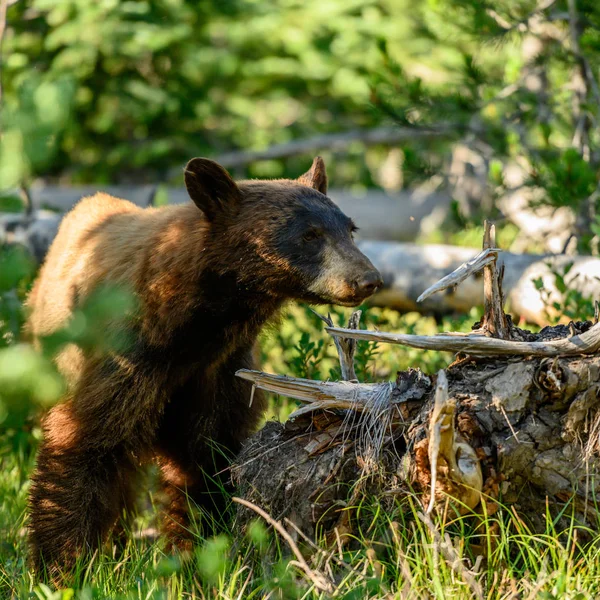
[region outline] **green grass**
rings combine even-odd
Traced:
[[[254,598],[307,599],[328,598],[291,561],[289,548],[258,519],[244,539],[235,538],[226,532],[206,540],[199,532],[195,552],[184,560],[164,553],[159,542],[146,539],[130,539],[121,551],[110,544],[90,561],[78,564],[72,581],[59,591],[35,581],[26,567],[25,504],[28,485],[27,476],[33,464],[33,455],[10,452],[2,455],[0,487],[0,597],[5,598],[31,598],[65,600],[72,598],[118,598],[145,599],[190,598],[249,599]],[[430,530],[416,517],[421,508],[416,499],[408,498],[385,510],[377,498],[364,499],[358,508],[360,524],[348,549],[329,551],[323,542],[318,540],[319,552],[306,543],[301,547],[312,569],[328,575],[335,583],[335,596],[347,599],[376,598],[472,598],[472,593],[464,577],[450,566],[432,539]],[[476,581],[483,587],[485,598],[533,598],[556,599],[595,598],[600,596],[600,537],[582,545],[574,529],[558,533],[550,520],[544,534],[535,535],[507,508],[483,520],[465,516],[439,527],[441,536],[448,535],[465,566],[472,566],[481,554]],[[153,524],[155,514],[148,510],[137,525]]]
[[[82,560],[64,589],[58,591],[35,580],[26,563],[26,500],[39,430],[0,437],[0,598],[81,599],[109,598],[154,599],[197,598],[240,599],[314,599],[332,596],[317,589],[311,579],[295,565],[288,545],[258,518],[242,540],[227,527],[216,537],[205,537],[199,524],[195,551],[185,559],[165,553],[160,540],[132,535],[123,549],[109,542],[105,550],[88,561]],[[473,598],[473,593],[464,575],[445,559],[440,544],[433,540],[430,531],[417,516],[422,509],[418,499],[411,497],[392,503],[375,498],[363,498],[355,509],[359,518],[350,544],[344,549],[326,547],[324,540],[314,540],[316,548],[305,542],[300,546],[312,570],[326,575],[333,583],[336,597],[347,599],[378,598]],[[600,597],[600,537],[591,531],[587,537],[574,528],[559,532],[550,518],[544,534],[533,534],[509,508],[486,518],[461,517],[438,527],[443,540],[447,533],[466,569],[478,565],[475,578],[485,598],[575,599]],[[305,307],[292,306],[281,321],[264,333],[261,342],[265,370],[318,378],[337,377],[335,350],[320,321]],[[356,360],[359,378],[373,380],[393,378],[397,369],[418,366],[431,373],[449,362],[450,355],[366,344],[360,346]],[[401,315],[389,310],[369,309],[364,325],[387,330],[426,333],[447,329],[467,330],[477,315],[442,323],[416,315]],[[158,510],[151,491],[132,530],[155,527]],[[268,417],[284,418],[295,406],[294,401],[272,397]],[[349,311],[335,310],[334,321],[341,323],[347,319]]]

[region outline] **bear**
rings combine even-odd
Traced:
[[[70,572],[78,556],[100,548],[123,514],[134,509],[141,466],[157,463],[166,502],[162,526],[174,549],[190,549],[190,504],[207,510],[220,509],[211,488],[257,426],[265,408],[265,397],[257,392],[250,403],[251,384],[234,376],[239,369],[255,369],[256,338],[265,324],[275,318],[288,300],[356,306],[372,295],[382,283],[379,272],[353,242],[354,224],[327,196],[327,177],[323,160],[317,156],[308,172],[296,179],[235,181],[221,165],[204,157],[190,160],[183,172],[190,203],[146,208],[100,193],[83,199],[65,216],[28,299],[28,330],[35,344],[66,326],[95,290],[109,284],[130,289],[136,305],[126,317],[109,322],[106,335],[125,329],[127,343],[102,349],[72,344],[64,345],[54,360],[66,381],[65,399],[50,409],[42,421],[43,434],[29,494],[29,545],[34,571],[55,578]]]

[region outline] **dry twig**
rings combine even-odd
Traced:
[[[496,260],[499,249],[490,247],[486,248],[472,259],[461,265],[451,273],[438,281],[427,289],[417,298],[417,302],[422,302],[428,298],[433,294],[458,285],[470,276],[480,272],[483,268]]]
[[[502,281],[503,271],[498,272],[497,265],[497,261],[495,260],[484,266],[484,307],[483,328],[489,335],[503,339],[510,339],[510,331],[503,307]],[[484,232],[483,249],[495,248],[496,242],[495,225],[486,219],[484,222]]]
[[[334,589],[333,583],[324,575],[311,569],[293,539],[280,522],[274,519],[262,509],[254,504],[248,501],[238,497],[232,497],[233,502],[237,503],[255,512],[259,515],[276,530],[287,543],[297,559],[297,561],[291,561],[301,569],[315,586],[318,590],[328,593],[332,593]]]
[[[354,356],[356,348],[356,340],[349,338],[334,337],[334,341],[338,354],[340,365],[342,380],[351,381],[357,380],[354,364]],[[362,311],[358,310],[353,312],[348,322],[348,329],[358,329],[359,324]],[[312,312],[316,315],[328,326],[333,327],[334,325],[330,313],[326,317],[313,310]]]

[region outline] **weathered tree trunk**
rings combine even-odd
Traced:
[[[545,528],[546,508],[555,516],[568,505],[563,524],[574,514],[578,524],[596,529],[600,486],[598,451],[600,444],[600,356],[566,358],[489,358],[455,364],[447,370],[449,402],[456,403],[456,439],[468,444],[479,458],[483,479],[482,499],[489,515],[497,510],[497,501],[514,506],[522,519],[538,532]],[[390,500],[416,492],[425,508],[429,504],[431,492],[430,440],[433,430],[434,381],[416,370],[398,374],[397,382],[389,387],[388,410],[380,409],[375,417],[372,409],[387,384],[344,384],[362,407],[358,411],[338,410],[305,412],[285,424],[270,422],[249,441],[238,458],[234,473],[239,495],[265,509],[275,520],[287,517],[311,537],[319,529],[330,536],[343,535],[351,530],[351,508],[357,488]],[[462,505],[468,491],[439,470],[434,502],[439,511],[447,501],[461,512],[470,512]],[[383,444],[375,462],[369,460],[369,439],[378,424],[383,427]],[[250,510],[240,509],[240,527],[253,515]],[[565,334],[563,327],[546,331],[545,337]],[[273,389],[258,377],[258,385]],[[480,503],[474,510],[481,513]]]

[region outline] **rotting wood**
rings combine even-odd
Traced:
[[[473,509],[479,504],[483,485],[482,475],[478,457],[472,447],[465,442],[456,431],[456,417],[457,403],[455,399],[448,396],[448,382],[444,369],[438,372],[434,399],[434,403],[429,424],[429,435],[428,452],[431,474],[431,482],[430,499],[426,513],[430,514],[434,509],[436,501],[436,485],[439,477],[445,481],[445,495],[459,500],[461,504],[457,507],[460,513],[464,514]]]
[[[495,513],[501,486],[503,505],[517,504],[519,516],[536,531],[544,531],[546,510],[561,520],[573,510],[577,523],[593,528],[598,516],[594,505],[600,492],[600,465],[596,440],[592,439],[600,424],[600,356],[578,356],[550,360],[534,357],[525,361],[514,362],[507,356],[461,364],[447,370],[448,398],[457,404],[454,425],[458,434],[480,462],[483,482],[482,497],[487,514]],[[364,407],[360,408],[353,428],[344,430],[345,410],[327,410],[298,416],[285,424],[270,422],[246,444],[232,471],[240,493],[278,518],[288,517],[310,537],[319,529],[332,533],[342,514],[348,512],[357,481],[363,481],[361,494],[374,495],[385,505],[389,501],[391,510],[395,499],[417,492],[425,509],[430,500],[432,483],[429,451],[435,392],[427,376],[401,373],[394,387],[395,391],[416,392],[412,398],[394,404],[389,434],[384,441],[377,472],[365,477],[356,444]],[[449,515],[466,511],[467,490],[478,489],[471,485],[458,492],[453,480],[437,478],[435,503],[443,506],[444,498],[459,497]],[[351,397],[353,388],[372,392],[376,384],[336,383]],[[309,440],[325,435],[315,454]],[[314,382],[314,396],[318,395],[320,387],[328,382]],[[271,389],[265,382],[271,379],[257,374],[266,389]],[[315,421],[316,414],[323,414],[323,420]],[[566,502],[571,507],[561,516]],[[247,520],[246,516],[237,524],[242,527]],[[351,531],[352,523],[344,525]]]

